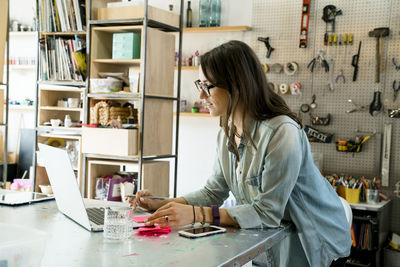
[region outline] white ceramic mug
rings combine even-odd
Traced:
[[[61,124],[61,120],[59,119],[51,119],[50,122],[52,127],[57,127]]]

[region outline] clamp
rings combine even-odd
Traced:
[[[394,66],[396,70],[400,70],[400,65],[397,65],[394,56],[392,59],[392,63]]]
[[[396,86],[396,80],[394,80],[393,83],[392,87],[394,92],[394,95],[393,102],[395,102],[400,89],[400,81],[397,87]]]
[[[348,102],[353,104],[354,106],[354,108],[350,110],[347,110],[346,113],[361,112],[366,111],[367,109],[367,107],[362,105],[360,105],[352,100],[353,99],[349,99]]]
[[[272,48],[269,42],[269,37],[264,37],[266,38],[260,37],[259,36],[257,40],[260,41],[264,42],[265,46],[266,46],[267,50],[266,58],[270,58],[271,53],[274,51],[274,48]]]

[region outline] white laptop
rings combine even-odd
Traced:
[[[115,206],[115,203],[107,203],[103,201],[97,201],[103,204],[102,206],[96,205],[89,206],[86,200],[82,199],[76,177],[68,154],[66,150],[57,148],[42,144],[38,144],[41,157],[43,160],[53,191],[59,211],[74,221],[90,231],[103,231],[104,217],[104,210],[106,207]],[[144,225],[143,224],[133,223],[133,227],[136,228]]]

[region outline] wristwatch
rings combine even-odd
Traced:
[[[214,225],[218,226],[220,223],[220,218],[219,207],[216,205],[212,205],[211,208],[212,208],[213,224]]]

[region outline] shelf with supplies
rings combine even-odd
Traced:
[[[82,184],[82,170],[83,156],[81,152],[82,141],[82,137],[79,135],[52,134],[47,133],[38,133],[37,138],[38,143],[43,143],[51,146],[63,148],[67,150],[70,157],[73,169],[76,173],[77,180],[78,184]],[[49,184],[48,177],[40,156],[40,152],[37,151],[38,155],[37,162],[38,160],[37,169],[36,184],[35,189],[40,184]]]
[[[182,65],[181,70],[199,70],[199,66],[183,66]],[[174,69],[177,70],[178,68],[176,65]]]
[[[198,113],[184,112],[180,112],[180,116],[189,117],[203,117],[210,118],[213,117],[209,114],[211,113]],[[173,114],[176,115],[176,113]]]
[[[45,36],[67,36],[80,35],[84,35],[88,34],[84,31],[79,31],[77,32],[40,32],[40,35]]]
[[[352,247],[350,256],[346,263],[346,266],[380,266],[382,261],[381,257],[383,256],[382,252],[389,233],[389,220],[386,219],[390,217],[391,200],[387,201],[382,201],[376,204],[366,204],[362,203],[358,204],[350,204],[353,212],[352,237]]]
[[[253,29],[249,26],[221,26],[219,27],[197,27],[183,28],[183,32],[186,33],[203,33],[222,32],[237,32],[241,31],[243,32],[250,31]]]
[[[15,64],[13,65],[9,65],[9,69],[12,70],[36,70],[36,65],[21,65]]]
[[[26,32],[18,31],[12,31],[9,33],[10,37],[37,37],[38,32],[36,31],[24,31]]]
[[[126,169],[130,169],[134,172],[138,173],[138,163],[119,161],[101,160],[88,158],[87,163],[88,167],[87,188],[86,192],[88,193],[87,197],[90,199],[95,198],[96,194],[96,189],[97,179],[103,176],[109,176],[122,170],[123,165]],[[164,161],[150,161],[142,164],[142,173],[143,177],[147,177],[143,181],[142,188],[151,188],[153,194],[165,197],[169,197],[169,163]]]

